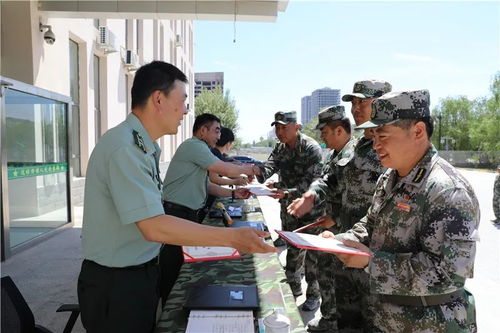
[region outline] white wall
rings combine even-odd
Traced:
[[[95,27],[93,19],[44,18],[33,1],[30,9],[31,23],[33,82],[26,82],[36,86],[68,96],[70,95],[69,76],[69,39],[77,42],[79,46],[80,96],[80,143],[82,175],[85,175],[88,159],[95,145],[94,94],[94,54],[100,57],[100,82],[101,129],[102,133],[122,122],[130,111],[130,91],[133,80],[133,73],[129,73],[122,62],[120,48],[136,50],[141,64],[156,60],[162,60],[174,64],[188,76],[188,101],[192,111],[186,116],[177,135],[160,138],[159,143],[163,151],[161,161],[169,161],[180,143],[190,137],[194,118],[194,90],[193,49],[193,21],[149,20],[131,20],[127,23],[122,19],[99,19],[99,25],[105,25],[114,33],[118,52],[105,54],[97,47],[96,40],[98,31]],[[56,42],[52,45],[45,43],[38,26],[40,19],[43,24],[50,24],[56,36]],[[181,34],[182,46],[175,46],[176,34]],[[18,77],[26,77],[26,73],[19,73]],[[9,74],[16,80],[16,72]],[[15,30],[15,25],[7,28]]]

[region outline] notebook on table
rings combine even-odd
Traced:
[[[257,287],[256,285],[207,285],[205,286],[197,286],[192,288],[185,305],[184,308],[188,310],[215,310],[219,309],[246,310],[259,310],[259,303]]]

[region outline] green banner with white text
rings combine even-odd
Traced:
[[[10,165],[8,168],[8,178],[9,180],[21,178],[32,177],[64,172],[68,170],[68,163],[49,163],[51,164],[46,164],[28,165],[12,167]]]

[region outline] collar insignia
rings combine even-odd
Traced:
[[[426,169],[424,168],[420,168],[417,172],[412,182],[416,183],[420,183],[422,180],[426,172]]]
[[[133,132],[134,140],[135,144],[145,153],[147,153],[146,147],[144,141],[142,137],[138,132],[134,130]]]

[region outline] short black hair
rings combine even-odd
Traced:
[[[131,91],[131,104],[132,109],[145,105],[149,97],[154,91],[161,90],[166,96],[173,89],[175,81],[178,80],[187,83],[187,77],[183,72],[173,65],[162,61],[153,61],[140,67],[135,74],[133,84]]]
[[[211,125],[214,121],[215,122],[221,123],[220,119],[216,116],[212,114],[206,113],[202,113],[204,114],[198,115],[195,119],[195,121],[193,127],[193,134],[195,134],[200,128],[209,124]]]
[[[434,120],[430,117],[423,117],[425,118],[415,119],[401,119],[395,122],[393,125],[404,129],[408,129],[413,125],[419,122],[423,122],[425,124],[426,128],[426,133],[428,137],[429,141],[431,139],[434,129]]]
[[[333,131],[336,127],[340,126],[349,134],[351,134],[351,123],[349,119],[350,118],[345,117],[341,119],[333,120],[327,123],[327,127],[328,125]]]
[[[220,136],[219,140],[217,141],[216,146],[221,147],[225,145],[229,142],[234,142],[235,138],[234,134],[232,130],[226,127],[222,127],[221,129]]]

